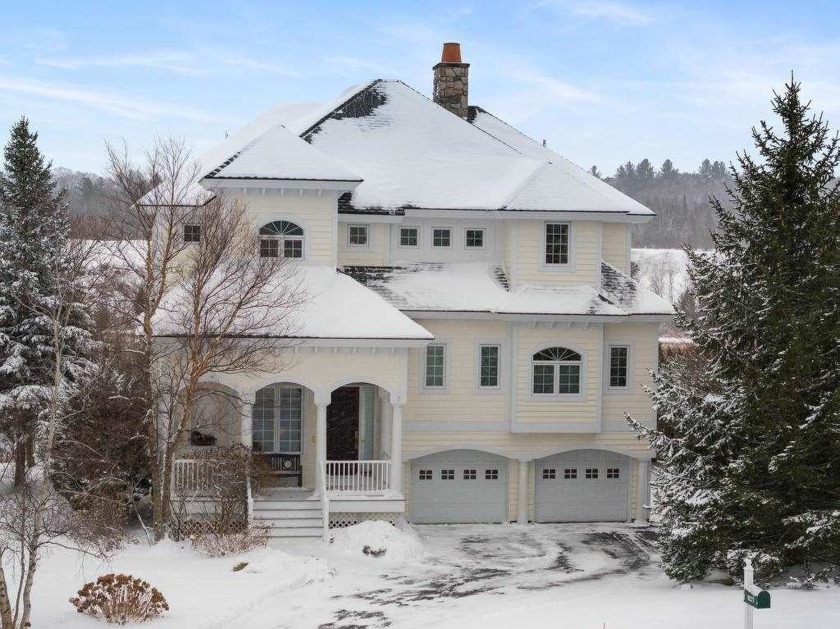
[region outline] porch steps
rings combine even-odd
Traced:
[[[269,495],[265,497],[255,496],[253,507],[253,518],[270,527],[269,535],[271,539],[293,538],[298,539],[321,539],[323,534],[323,513],[320,501],[307,497],[286,497],[280,498]]]

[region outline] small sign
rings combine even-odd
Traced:
[[[750,590],[744,589],[744,602],[757,609],[769,609],[771,606],[771,600],[770,593],[764,590],[758,590],[756,589]]]

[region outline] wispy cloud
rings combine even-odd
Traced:
[[[221,122],[225,121],[221,116],[203,110],[160,101],[126,95],[122,96],[96,91],[80,86],[50,83],[25,79],[0,77],[0,89],[10,93],[39,97],[43,99],[76,104],[115,115],[126,119],[147,120],[170,118],[177,118],[199,122]]]
[[[204,48],[186,50],[72,57],[40,57],[35,60],[38,65],[71,70],[96,69],[128,69],[141,68],[165,72],[185,76],[208,76],[219,71],[219,67],[238,70],[247,70],[262,74],[285,76],[294,76],[296,74],[280,63],[276,63],[221,49]]]
[[[585,18],[600,19],[621,24],[632,25],[639,25],[653,22],[653,16],[628,3],[615,0],[546,0],[540,3],[541,6],[552,6],[564,10],[573,15]]]

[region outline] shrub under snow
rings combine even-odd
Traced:
[[[146,582],[131,575],[119,574],[108,574],[99,577],[96,582],[88,582],[70,602],[75,606],[78,612],[121,625],[144,622],[156,618],[164,611],[168,610],[169,606],[161,592]]]
[[[422,544],[414,532],[408,527],[400,528],[383,521],[366,521],[349,527],[336,530],[333,534],[332,545],[336,550],[355,555],[370,557],[375,560],[382,560],[390,562],[406,562],[420,558],[424,552]]]

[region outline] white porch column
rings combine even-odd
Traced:
[[[241,442],[244,447],[251,449],[253,444],[252,431],[253,425],[252,416],[254,401],[253,396],[249,397],[243,397],[240,412],[241,413],[240,436]]]
[[[323,483],[324,485],[327,479],[322,479],[322,470],[325,469],[327,454],[327,408],[329,404],[329,396],[325,399],[316,395],[315,402],[317,411],[316,422],[316,480],[317,482],[316,491],[320,492]]]
[[[530,460],[519,460],[519,467],[517,501],[517,523],[522,524],[528,524],[528,518],[528,473]]]
[[[390,456],[391,444],[391,410],[389,394],[385,390],[380,388],[379,391],[380,409],[379,424],[379,458],[384,458],[384,454]]]
[[[643,524],[647,522],[647,511],[644,507],[648,499],[649,479],[649,471],[650,461],[639,459],[637,466],[638,472],[637,503],[636,516],[635,520],[637,524]]]
[[[402,493],[402,419],[403,401],[395,402],[392,397],[391,428],[391,449],[390,453],[391,467],[391,473],[390,486],[392,491],[396,491]]]

